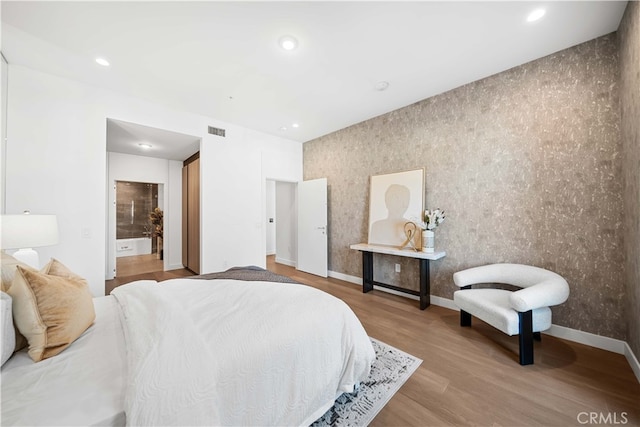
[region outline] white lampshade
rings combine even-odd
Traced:
[[[0,225],[1,241],[0,245],[2,249],[19,249],[21,250],[13,254],[14,257],[38,269],[39,260],[36,252],[30,248],[54,245],[58,243],[58,233],[57,220],[55,215],[40,215],[22,214],[20,215],[2,215]]]

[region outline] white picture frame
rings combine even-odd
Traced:
[[[403,229],[407,222],[420,221],[424,208],[425,172],[423,168],[409,171],[370,176],[370,188],[368,242],[370,244],[400,247],[408,239]],[[415,239],[413,243],[420,243]]]

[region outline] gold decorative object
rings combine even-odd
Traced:
[[[415,223],[409,221],[404,224],[404,231],[406,238],[405,242],[398,248],[403,249],[408,246],[415,251],[419,251],[415,246],[413,241],[417,231],[417,227]]]

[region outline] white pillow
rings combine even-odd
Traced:
[[[0,292],[0,318],[1,326],[0,324],[1,342],[1,363],[2,365],[10,358],[14,351],[15,347],[15,332],[12,315],[12,298],[7,294],[3,292]]]

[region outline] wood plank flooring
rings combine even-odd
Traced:
[[[166,272],[163,271],[164,265],[163,260],[158,259],[157,254],[153,254],[123,257],[116,258],[116,278],[105,281],[105,295],[109,295],[112,290],[116,287],[136,280],[154,280],[159,281],[188,276],[193,274],[190,270],[184,269],[171,270]]]
[[[267,268],[273,272],[289,276],[300,282],[327,292],[345,301],[358,316],[369,335],[422,359],[423,363],[372,422],[371,426],[441,426],[450,425],[521,426],[640,425],[640,386],[624,356],[549,336],[543,334],[542,342],[535,342],[535,364],[523,367],[518,364],[518,338],[507,336],[474,318],[472,328],[460,328],[458,312],[436,306],[420,311],[415,300],[376,291],[364,295],[360,286],[330,278],[326,279],[300,272],[291,267],[275,263],[273,257],[268,257]],[[143,274],[134,279],[149,278],[160,280],[192,274],[187,269],[152,274],[148,278]],[[599,422],[588,422],[594,415]],[[127,278],[120,278],[121,285]]]
[[[164,267],[164,261],[158,258],[156,253],[151,254],[120,257],[116,258],[116,275],[126,277],[138,274],[163,271]]]

